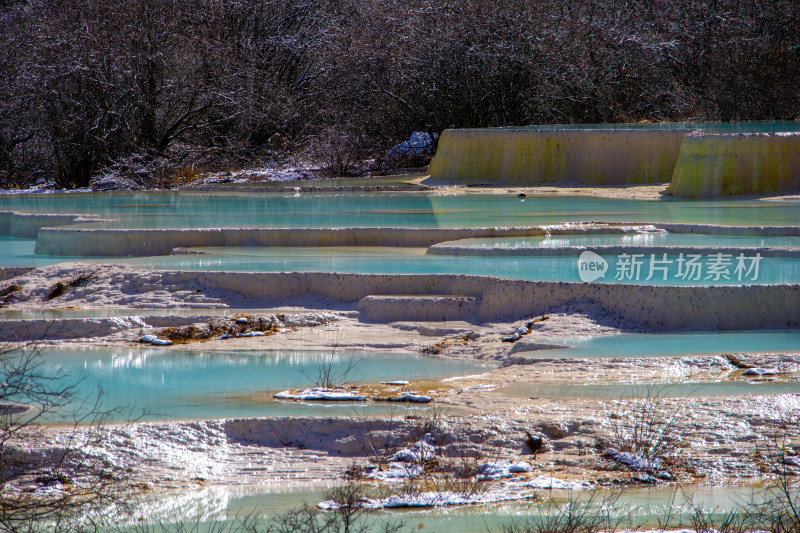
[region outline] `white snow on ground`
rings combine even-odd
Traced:
[[[540,476],[531,478],[513,478],[500,483],[508,486],[521,487],[546,490],[582,490],[594,488],[594,484],[590,482],[573,482],[545,476]]]
[[[366,469],[365,478],[380,481],[403,481],[421,475],[424,471],[423,467],[418,464],[436,457],[439,448],[430,444],[424,440],[421,440],[408,447],[399,450],[390,458],[385,470],[376,465],[369,465]],[[426,435],[424,439],[430,438]]]
[[[748,368],[741,374],[744,376],[767,376],[778,375],[779,371],[776,369],[754,368]]]
[[[405,386],[410,384],[411,383],[409,381],[399,380],[396,381],[387,381],[381,382],[379,383],[383,385],[396,386]]]
[[[321,325],[340,320],[340,316],[334,313],[320,312],[321,313],[289,314],[283,316],[283,323],[284,327],[304,327]]]
[[[665,471],[661,470],[663,462],[660,458],[648,458],[636,454],[625,452],[621,452],[613,448],[608,448],[603,452],[603,456],[610,458],[617,462],[625,465],[634,470],[653,474],[662,479],[672,479],[672,475]]]
[[[289,390],[275,394],[273,398],[287,400],[320,401],[367,401],[367,396],[356,392],[339,389],[314,388],[294,392]]]
[[[489,480],[494,481],[513,477],[522,473],[526,473],[531,471],[531,465],[526,462],[521,462],[513,463],[509,461],[499,461],[492,463],[486,463],[479,468],[478,480],[485,481]]]
[[[396,462],[392,462],[387,465],[386,469],[380,470],[377,466],[371,465],[367,468],[365,475],[366,479],[381,481],[402,481],[419,476],[423,473],[423,468],[419,465]]]
[[[473,379],[479,379],[487,377],[488,374],[484,373],[485,374],[480,374],[464,376],[458,376],[449,378],[445,378],[440,380],[442,382],[449,382],[462,380]]]
[[[202,179],[199,183],[213,184],[214,183],[246,183],[250,181],[296,181],[314,179],[319,179],[320,175],[315,169],[299,167],[293,167],[286,165],[278,168],[267,168],[243,170],[231,172],[225,172],[212,174]]]
[[[435,458],[438,448],[422,440],[420,440],[409,447],[399,450],[390,459],[391,462],[402,462],[417,463]]]
[[[531,332],[526,326],[520,326],[510,337],[505,337],[501,340],[504,342],[515,342],[521,337]]]
[[[390,399],[390,401],[401,402],[424,403],[429,403],[433,400],[431,397],[424,395],[412,393],[403,393],[398,396]]]
[[[461,393],[474,390],[492,390],[498,387],[496,384],[481,384],[472,386],[460,388],[458,392]]]
[[[140,342],[144,343],[148,343],[155,346],[165,346],[172,345],[172,341],[168,340],[160,339],[154,335],[149,334],[141,337]]]

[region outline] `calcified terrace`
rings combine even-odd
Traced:
[[[723,126],[711,127],[687,124],[667,127],[651,126],[604,129],[508,128],[472,130],[447,130],[442,134],[436,156],[430,166],[431,175],[436,178],[457,180],[466,183],[503,183],[513,185],[531,185],[566,179],[577,179],[586,184],[633,184],[671,182],[668,192],[677,197],[707,198],[725,195],[774,193],[800,188],[800,135],[795,124],[786,124],[767,133],[757,132],[730,132]]]
[[[191,394],[170,389],[175,408],[169,419],[108,427],[105,439],[87,438],[86,458],[135,470],[134,480],[155,491],[165,507],[178,506],[201,478],[209,489],[270,491],[298,482],[327,486],[341,482],[343,471],[359,464],[368,480],[390,494],[408,472],[414,472],[413,453],[421,439],[444,457],[476,457],[483,474],[493,476],[483,501],[525,500],[544,490],[663,483],[748,485],[762,483],[764,474],[751,459],[754,448],[783,420],[797,416],[800,367],[800,280],[792,270],[784,277],[718,286],[703,279],[680,286],[651,283],[552,281],[512,279],[497,265],[505,258],[533,265],[555,254],[565,260],[557,264],[574,273],[578,256],[589,249],[605,254],[743,253],[790,266],[797,260],[800,229],[790,205],[766,202],[730,203],[743,211],[741,217],[719,202],[710,206],[725,223],[692,223],[655,201],[667,221],[653,221],[643,202],[639,219],[626,222],[623,208],[608,222],[579,221],[509,226],[464,223],[483,212],[431,197],[428,207],[373,205],[376,215],[425,214],[418,227],[344,227],[340,222],[326,227],[125,227],[115,226],[114,208],[74,214],[12,209],[0,213],[0,233],[35,244],[37,254],[55,262],[47,267],[0,268],[0,290],[14,287],[3,304],[0,341],[46,340],[48,361],[64,361],[88,371],[91,383],[106,369],[122,384],[133,370],[151,370],[156,384],[173,375],[203,376],[204,363],[213,369],[214,386],[184,384]],[[405,384],[403,375],[373,375],[355,385],[361,415],[304,401],[283,405],[275,393],[251,383],[279,352],[283,364],[348,351],[412,362],[421,357],[464,363],[461,375],[447,375],[445,367]],[[681,411],[670,461],[654,468],[608,449],[613,441],[612,424],[649,394],[638,386],[671,386],[658,408]],[[321,256],[373,248],[399,264],[399,272],[349,272],[331,259],[331,271],[224,271],[226,256],[246,250],[257,254],[279,246],[289,267],[293,256],[312,249]],[[475,259],[482,273],[404,273],[398,250],[416,250],[423,259]],[[385,407],[386,398],[401,394],[426,397],[446,413],[434,437],[417,434],[429,412],[425,406]],[[531,196],[524,205],[514,192],[493,200],[492,213],[512,208],[547,222],[565,212],[554,208],[548,219],[540,219]],[[666,235],[662,244],[572,245],[570,238],[643,238]],[[67,440],[67,430],[53,426],[33,447],[44,456]],[[411,453],[411,464],[376,466],[375,448]],[[187,329],[235,332],[187,340],[173,335]],[[184,257],[197,260],[192,270],[158,267]],[[226,390],[223,375],[233,371],[247,390]],[[544,238],[564,241],[553,249],[539,244],[514,244]],[[234,406],[228,419],[202,415],[206,404],[215,414]],[[529,433],[542,440],[536,456],[526,445]],[[169,339],[178,339],[171,347],[154,345],[141,339]],[[220,258],[223,271],[211,271],[202,261]],[[63,295],[49,298],[57,281],[68,283]],[[587,338],[609,340],[610,346],[580,345]],[[702,236],[702,246],[684,245],[688,236]],[[468,213],[453,223],[437,214]],[[133,379],[129,395],[146,400]],[[796,424],[786,434],[793,443],[800,435]],[[673,131],[663,139],[681,149]],[[87,283],[68,284],[89,273]]]

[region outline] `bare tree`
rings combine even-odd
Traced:
[[[67,376],[48,367],[36,346],[2,345],[0,349],[0,482],[0,529],[11,531],[35,531],[99,525],[103,519],[103,511],[112,504],[121,512],[126,506],[120,497],[125,489],[126,474],[102,459],[88,455],[82,448],[103,437],[96,429],[109,414],[100,410],[98,401],[82,399],[77,393],[77,384]],[[51,445],[45,445],[47,430],[41,423],[57,419],[70,424],[73,430],[60,430],[62,438]]]

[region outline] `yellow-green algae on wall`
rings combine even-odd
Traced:
[[[668,192],[676,196],[687,197],[713,197],[725,195],[772,193],[800,188],[800,133],[772,133],[708,134],[694,132],[684,137],[679,156]]]
[[[439,142],[437,152],[429,168],[432,177],[474,183],[495,182],[518,185],[530,185],[562,179],[576,179],[586,184],[656,183],[669,181],[678,158],[682,140],[688,129],[594,129],[590,130],[570,129],[456,129],[443,131]]]

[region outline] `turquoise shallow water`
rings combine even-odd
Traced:
[[[686,383],[652,386],[654,387],[632,384],[580,384],[573,383],[555,384],[533,383],[519,383],[500,389],[503,394],[518,398],[589,399],[610,400],[624,398],[646,397],[656,394],[661,397],[685,398],[690,397],[722,397],[773,394],[800,394],[800,381],[778,382],[752,381],[743,380],[705,383]]]
[[[140,193],[49,194],[45,195],[0,195],[0,210],[17,210],[27,212],[96,214],[116,221],[99,225],[106,227],[170,228],[255,226],[278,227],[462,227],[535,225],[572,221],[594,221],[682,222],[739,225],[800,225],[799,202],[770,202],[750,200],[692,200],[650,201],[581,197],[531,197],[521,200],[512,195],[457,194],[448,195],[399,193],[367,194],[363,193],[335,194],[230,193],[208,194],[185,192],[147,192]]]
[[[627,246],[671,246],[724,247],[781,247],[796,248],[800,247],[800,237],[727,236],[702,234],[652,233],[637,233],[624,234],[570,235],[560,235],[541,237],[475,238],[452,241],[445,244],[461,247],[479,247],[512,248],[524,247],[555,248],[569,246],[599,246],[604,245]]]
[[[76,397],[94,399],[99,389],[103,409],[122,408],[113,418],[121,421],[145,412],[144,420],[160,420],[263,416],[352,415],[365,411],[362,402],[318,404],[272,401],[270,394],[254,398],[247,395],[310,386],[321,362],[332,361],[335,373],[341,374],[353,360],[358,362],[348,376],[348,381],[420,380],[481,372],[493,367],[482,363],[411,354],[388,353],[344,352],[337,354],[301,351],[268,351],[242,352],[201,350],[195,351],[146,348],[58,349],[48,348],[41,352],[45,370],[52,375],[63,374],[62,383],[77,383]],[[368,412],[376,414],[386,412],[393,406],[384,404],[371,404]],[[61,413],[68,418],[75,405]],[[59,421],[60,417],[50,417],[50,422]]]
[[[57,257],[34,255],[35,240],[16,238],[0,235],[0,267],[36,267],[49,265],[71,260],[79,260],[84,258]]]
[[[286,272],[290,271],[395,274],[450,274],[487,275],[513,279],[544,281],[580,281],[577,268],[577,256],[537,257],[496,257],[428,255],[424,248],[342,247],[221,247],[217,248],[193,248],[208,254],[164,256],[137,258],[120,258],[113,261],[139,267],[161,269],[227,271]],[[672,262],[665,281],[661,271],[655,270],[652,278],[648,280],[651,257],[641,258],[638,280],[634,274],[616,279],[618,256],[604,255],[610,266],[609,272],[599,282],[617,282],[668,285],[800,283],[800,258],[765,257],[761,260],[757,279],[754,271],[740,280],[735,274],[735,258],[728,269],[729,279],[708,277],[708,255],[700,259],[704,266],[699,279],[695,276],[677,277],[677,256],[667,256]],[[34,255],[35,240],[0,237],[0,266],[41,266],[67,261],[84,259]],[[751,238],[719,239],[718,245],[735,246],[740,239],[744,242],[742,250],[746,257],[754,255],[743,247],[752,244]],[[564,237],[565,244],[582,245],[583,240]],[[535,237],[507,242],[536,243]],[[787,246],[792,238],[773,238]],[[614,236],[598,236],[597,244],[604,244],[606,239]],[[98,258],[98,262],[109,262],[109,258]],[[711,236],[697,236],[711,241]],[[750,267],[749,259],[744,266]]]
[[[403,522],[403,527],[400,531],[482,533],[489,531],[502,531],[503,525],[520,524],[533,513],[552,512],[553,506],[563,505],[569,496],[564,491],[544,491],[545,495],[552,497],[551,505],[544,503],[540,506],[531,502],[514,502],[456,508],[429,510],[403,510],[372,512],[367,515],[367,520],[378,532],[380,524]],[[217,517],[222,519],[238,516],[275,517],[299,507],[304,503],[313,505],[325,498],[325,491],[296,488],[270,492],[230,493],[210,490],[195,492],[194,501],[189,502],[184,496],[179,505],[184,509],[203,509],[207,518]],[[670,488],[635,488],[626,490],[614,506],[616,515],[625,515],[633,521],[632,526],[655,527],[673,503],[673,512],[687,512],[685,497],[679,493],[673,501],[674,489]],[[694,503],[719,512],[734,509],[737,504],[748,500],[752,494],[751,489],[718,487],[696,487],[691,489],[691,498]],[[573,492],[573,497],[583,500],[590,498],[590,492]],[[601,501],[605,492],[595,496],[595,502]],[[206,531],[211,522],[206,522],[199,531]],[[170,520],[168,513],[164,518]]]
[[[189,270],[283,272],[293,271],[392,274],[458,274],[490,276],[512,279],[543,281],[580,281],[576,256],[538,257],[498,257],[430,255],[420,248],[340,247],[231,247],[227,248],[196,248],[209,254],[164,256],[121,260],[128,264],[147,268]],[[673,261],[668,267],[666,281],[662,271],[654,269],[652,278],[648,280],[651,259],[648,255],[639,259],[638,275],[632,270],[625,269],[625,275],[616,280],[620,259],[616,256],[603,256],[609,264],[609,270],[599,282],[616,282],[667,285],[706,285],[765,283],[800,283],[800,258],[765,257],[760,260],[757,279],[753,270],[748,276],[743,270],[741,281],[735,273],[735,259],[728,270],[728,279],[708,276],[709,257],[703,256],[700,261],[703,265],[698,280],[694,274],[683,277],[677,276],[677,256],[668,256],[668,260]],[[744,264],[748,270],[752,264],[749,259]],[[752,257],[748,251],[744,257]]]
[[[757,331],[671,333],[659,334],[628,334],[588,337],[577,337],[558,339],[540,339],[543,343],[564,345],[567,349],[550,349],[527,352],[528,356],[540,358],[605,357],[640,357],[697,354],[707,354],[751,352],[760,353],[787,351],[800,351],[800,330],[761,330]],[[536,342],[535,332],[524,339]]]

